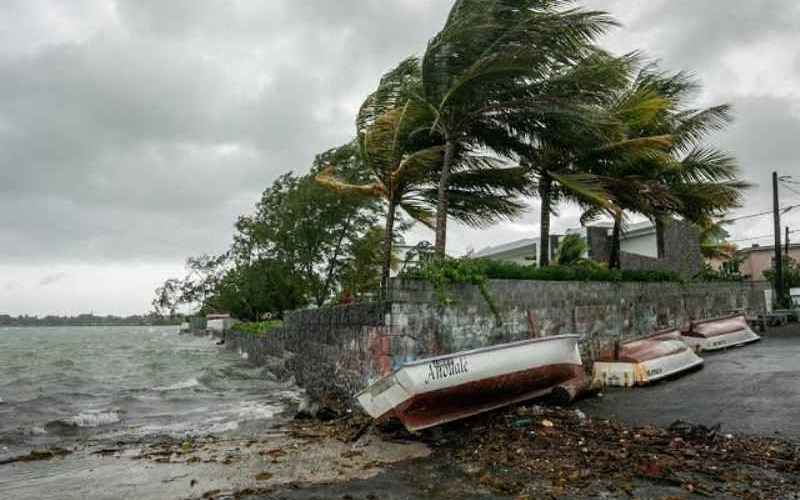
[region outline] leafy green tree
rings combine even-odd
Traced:
[[[280,177],[262,196],[254,215],[240,217],[237,223],[232,254],[237,263],[246,263],[256,259],[266,258],[285,263],[301,277],[309,297],[320,307],[331,297],[338,286],[338,272],[351,257],[346,253],[352,242],[361,237],[371,228],[376,217],[381,215],[381,207],[374,200],[360,196],[342,196],[327,189],[315,182],[314,178],[326,165],[334,165],[345,178],[357,182],[364,181],[361,164],[356,144],[348,144],[318,156],[309,174],[299,177],[289,174]]]
[[[155,297],[152,302],[155,313],[159,316],[168,316],[171,318],[175,316],[178,307],[180,303],[181,295],[181,281],[177,279],[172,278],[166,280],[163,284],[155,290]]]
[[[432,110],[436,117],[431,129],[443,138],[445,147],[443,162],[438,181],[436,220],[436,252],[442,258],[445,254],[449,198],[448,188],[461,151],[479,151],[488,149],[501,156],[509,153],[509,137],[524,135],[535,137],[541,125],[538,119],[545,115],[565,112],[566,106],[541,98],[542,85],[554,71],[581,58],[591,50],[591,42],[614,23],[605,13],[567,7],[572,1],[528,0],[456,0],[443,28],[429,43],[422,61],[422,85],[417,98]]]
[[[556,257],[558,265],[563,266],[570,266],[578,264],[583,261],[588,248],[585,240],[579,235],[571,234],[573,235],[567,235],[561,239],[557,250]]]
[[[306,303],[303,280],[298,277],[295,269],[285,263],[270,259],[256,259],[249,263],[241,263],[228,270],[217,285],[213,296],[209,298],[207,308],[220,312],[226,312],[240,319],[250,321],[261,321],[268,312],[273,317],[282,317],[284,311],[298,308]]]
[[[776,297],[775,301],[778,306],[788,308],[793,306],[791,294],[791,289],[796,288],[800,288],[800,262],[797,261],[787,256],[783,256],[783,278],[785,295],[782,297]],[[764,272],[764,277],[775,287],[776,272],[773,268]]]
[[[376,226],[367,231],[364,236],[352,242],[348,252],[351,258],[343,267],[340,272],[340,278],[342,294],[360,300],[371,296],[380,286],[382,278],[382,270],[384,263],[384,236],[385,232],[383,228]]]

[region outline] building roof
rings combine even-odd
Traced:
[[[529,238],[519,240],[504,244],[487,247],[475,253],[473,257],[481,258],[486,257],[490,257],[507,253],[513,251],[530,248],[535,252],[538,246],[538,240]]]
[[[753,245],[753,246],[740,249],[737,252],[737,254],[743,254],[761,252],[774,252],[774,245]],[[792,250],[800,250],[800,243],[790,243],[789,247],[791,251]],[[785,244],[783,244],[781,248],[785,248]]]
[[[653,234],[656,232],[656,228],[654,224],[650,221],[644,221],[642,222],[628,225],[623,232],[620,239],[626,239],[634,237],[643,236]],[[613,227],[612,229],[609,231],[613,231]]]

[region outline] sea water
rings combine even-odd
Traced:
[[[239,354],[217,345],[215,338],[180,335],[175,327],[77,327],[73,328],[0,328],[0,460],[25,454],[35,449],[105,446],[110,443],[155,441],[166,436],[180,439],[195,436],[244,437],[262,432],[274,425],[282,411],[297,401],[297,394],[291,387],[280,383],[266,370],[248,364]],[[0,464],[0,498],[6,498],[21,481],[46,481],[47,477],[19,477],[19,467]],[[42,476],[60,474],[59,467],[70,467],[68,461],[55,461],[49,467],[37,469]]]

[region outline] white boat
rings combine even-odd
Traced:
[[[564,335],[523,341],[456,353],[408,363],[356,395],[356,399],[369,415],[378,420],[395,416],[411,431],[420,430],[508,405],[555,393],[563,399],[570,399],[585,386],[585,376],[579,352],[577,335]]]
[[[593,365],[593,384],[603,386],[632,387],[636,385],[644,385],[682,372],[700,367],[704,362],[685,341],[678,329],[658,332],[650,336],[626,342],[621,345],[617,353],[609,352],[600,357]]]
[[[721,350],[754,342],[762,339],[749,327],[745,315],[735,315],[726,317],[701,321],[692,322],[689,330],[683,333],[686,342],[698,352]]]

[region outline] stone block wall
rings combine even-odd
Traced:
[[[375,303],[296,311],[287,313],[282,327],[263,335],[243,334],[231,331],[224,334],[227,346],[246,354],[249,361],[268,368],[276,375],[284,379],[293,378],[313,399],[334,398],[346,401],[372,381],[391,371],[390,350],[386,326],[387,304]]]
[[[455,287],[447,294],[452,303],[443,307],[437,303],[435,291],[429,284],[422,282],[397,282],[393,292],[391,310],[391,330],[396,337],[415,340],[414,345],[408,342],[394,354],[408,360],[421,353],[442,354],[534,337],[568,334],[581,334],[584,358],[588,361],[619,339],[637,338],[667,327],[683,327],[693,320],[720,316],[737,309],[759,312],[765,310],[764,285],[744,283],[621,283],[528,281],[496,280],[489,283],[488,288],[499,312],[499,319],[494,315],[477,287],[465,285]]]
[[[368,385],[406,362],[429,357],[534,337],[572,333],[581,335],[584,360],[589,364],[592,358],[619,338],[638,337],[664,327],[680,327],[692,320],[719,316],[735,309],[764,310],[763,285],[732,283],[696,284],[666,283],[608,283],[509,281],[489,282],[489,290],[499,311],[499,322],[476,287],[467,285],[453,287],[448,293],[451,303],[441,307],[431,285],[423,282],[395,281],[391,298],[388,303],[355,305],[288,313],[282,328],[262,336],[227,332],[224,337],[230,348],[246,352],[250,361],[267,367],[282,378],[293,378],[312,398],[334,397],[344,402]]]

